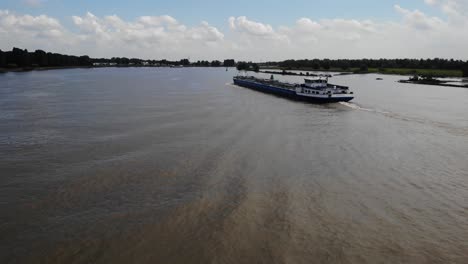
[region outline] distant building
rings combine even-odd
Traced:
[[[93,66],[98,67],[112,66],[116,66],[117,64],[118,63],[110,62],[112,63],[106,62],[95,62],[94,61]]]

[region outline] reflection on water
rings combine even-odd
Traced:
[[[354,75],[334,77],[332,82],[351,86],[358,96],[352,103],[316,105],[291,101],[228,84],[235,72],[222,69],[84,69],[5,74],[0,76],[0,223],[0,263],[334,263],[338,262],[357,263],[468,263],[468,167],[466,160],[468,153],[468,90],[397,83],[399,76],[385,76],[383,81],[375,81],[375,75]],[[299,82],[301,77],[285,76],[283,80]]]

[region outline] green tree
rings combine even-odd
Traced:
[[[182,59],[181,61],[180,59],[180,64],[186,66],[190,64],[190,61],[187,59]]]
[[[91,60],[89,56],[80,56],[78,59],[78,64],[81,66],[91,66],[92,64]]]
[[[360,67],[360,72],[367,72],[368,70],[368,66],[366,64],[362,64]]]
[[[6,54],[0,50],[0,67],[6,67]]]
[[[329,70],[331,65],[329,64],[331,64],[329,59],[324,59],[322,62],[322,66],[325,70]]]
[[[248,63],[244,62],[238,62],[237,65],[237,70],[241,71],[242,70],[247,70],[249,67]]]
[[[224,60],[223,66],[228,67],[234,67],[235,65],[235,60],[233,59],[228,59]]]
[[[34,53],[34,64],[36,64],[40,66],[44,67],[48,66],[48,60],[46,52],[42,50],[36,50]]]
[[[220,67],[221,66],[221,62],[217,60],[213,60],[211,63],[211,66],[214,67]]]
[[[21,63],[23,55],[23,50],[22,50],[18,48],[14,47],[12,50],[11,61],[8,63],[13,65],[11,66],[17,66],[15,67],[22,66]]]
[[[255,63],[251,65],[253,71],[258,72],[259,72],[260,68],[258,64]]]
[[[343,61],[340,68],[343,70],[348,70],[350,66],[349,62],[347,61]]]
[[[468,77],[468,61],[466,62],[465,62],[462,69],[463,73],[463,77]]]

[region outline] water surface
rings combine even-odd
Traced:
[[[379,263],[468,263],[468,89],[396,83],[400,76],[354,75],[333,77],[329,82],[351,86],[358,97],[350,103],[318,105],[297,102],[231,85],[235,70],[194,68],[173,69],[159,68],[100,68],[2,74],[0,81],[0,263]],[[281,80],[301,82],[300,76],[284,76]]]

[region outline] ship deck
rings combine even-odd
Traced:
[[[252,77],[235,77],[237,78],[244,81],[248,81],[266,85],[280,88],[284,89],[291,90],[295,91],[296,85],[294,84],[292,84],[280,82],[276,80],[264,79],[260,79]]]

